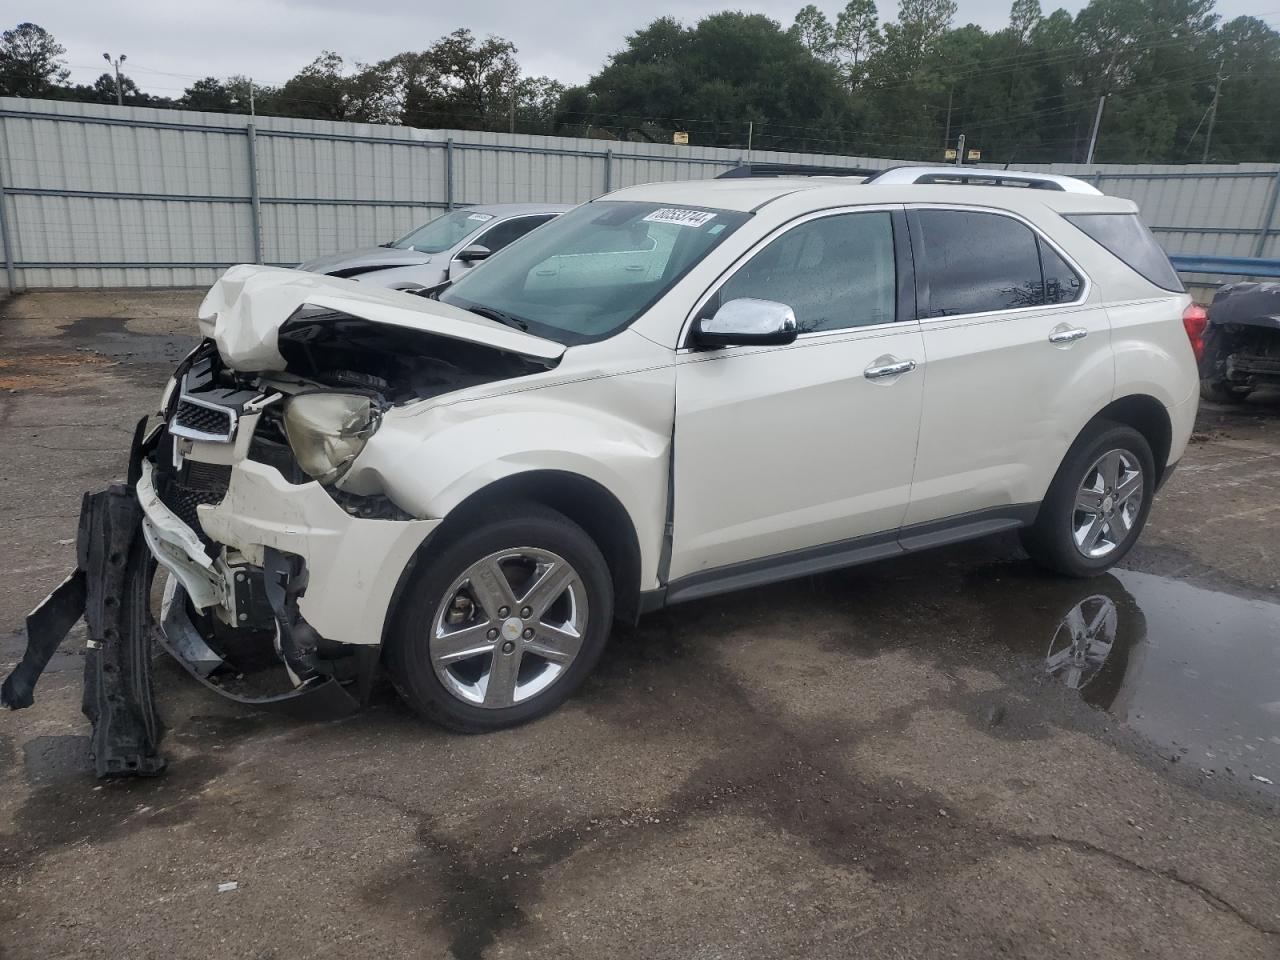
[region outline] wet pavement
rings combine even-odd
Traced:
[[[545,721],[497,735],[460,738],[417,722],[383,689],[370,710],[340,722],[307,724],[260,715],[217,699],[163,658],[155,673],[171,770],[157,781],[100,784],[92,779],[78,702],[83,656],[72,641],[56,656],[30,710],[4,716],[0,740],[0,956],[304,957],[356,953],[366,956],[643,958],[1109,956],[1275,957],[1280,954],[1280,477],[1280,395],[1235,408],[1205,407],[1188,455],[1157,500],[1146,535],[1119,571],[1084,583],[1044,576],[1024,561],[1014,538],[1001,538],[677,607],[621,630],[581,695]],[[195,294],[46,294],[11,300],[0,317],[0,517],[10,533],[0,585],[0,664],[7,670],[21,651],[21,616],[70,568],[80,492],[120,474],[131,424],[151,406],[170,367],[190,347]]]

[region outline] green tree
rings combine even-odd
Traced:
[[[799,10],[789,31],[811,54],[822,59],[828,59],[832,54],[834,43],[834,31],[832,25],[824,13],[815,4],[810,4]]]
[[[837,150],[848,140],[852,110],[835,67],[812,54],[797,35],[762,15],[726,12],[708,16],[688,28],[667,17],[628,37],[626,48],[613,56],[586,87],[591,113],[584,121],[596,130],[609,129],[615,136],[668,141],[675,130],[689,131],[693,143],[745,145],[748,121],[755,123],[755,144],[762,148]],[[576,105],[581,106],[585,99],[575,92]]]
[[[875,46],[880,40],[877,8],[874,0],[850,0],[838,14],[833,37],[833,50],[835,59],[851,86],[856,86],[863,78],[866,62]]]
[[[412,126],[502,130],[509,125],[514,101],[518,112],[522,100],[521,75],[514,44],[495,36],[479,40],[469,30],[459,29],[441,39],[426,51],[402,53],[380,64],[378,69],[388,75],[400,105],[401,121]]]
[[[103,73],[94,81],[93,89],[96,101],[109,104],[117,103],[117,88],[115,75],[111,73]],[[140,90],[134,80],[126,74],[120,74],[120,85],[124,105],[148,105],[149,99]]]
[[[348,74],[343,57],[331,51],[325,51],[282,86],[275,98],[275,107],[282,115],[317,119],[380,123],[393,122],[399,117],[391,80],[381,68],[356,64],[354,72]]]
[[[181,107],[187,109],[216,112],[232,112],[233,102],[231,92],[224,83],[215,77],[206,77],[187,87],[178,102]]]
[[[15,27],[0,34],[0,95],[31,97],[47,96],[52,88],[65,83],[70,73],[62,58],[66,51],[47,31],[34,23],[22,22]]]
[[[1009,29],[1021,45],[1029,43],[1036,27],[1043,19],[1042,9],[1039,0],[1013,0],[1010,13],[1010,22]]]

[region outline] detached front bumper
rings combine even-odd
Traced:
[[[198,521],[215,549],[211,549],[160,497],[153,467],[144,461],[136,489],[143,512],[143,533],[155,559],[180,581],[196,610],[213,614],[230,627],[243,623],[245,602],[234,578],[240,566],[264,567],[267,548],[302,560],[309,579],[304,593],[298,598],[299,614],[321,637],[337,643],[376,646],[381,643],[383,629],[400,578],[414,553],[441,521],[437,520],[386,520],[355,517],[343,510],[318,483],[291,484],[272,466],[245,458],[232,465],[227,491],[219,503],[196,506]]]
[[[79,531],[76,571],[28,616],[25,656],[0,687],[0,703],[12,710],[32,706],[35,684],[71,627],[84,615],[89,635],[83,710],[93,725],[93,752],[99,777],[156,774],[165,768],[157,748],[162,729],[151,698],[152,629],[158,625],[161,642],[201,683],[236,702],[300,716],[331,716],[349,712],[367,697],[385,624],[396,589],[414,554],[440,521],[359,517],[345,511],[317,482],[290,484],[276,467],[245,458],[237,460],[228,446],[185,443],[180,456],[159,432],[143,441],[144,420],[136,431],[130,459],[130,482],[85,496]],[[224,492],[204,489],[195,505],[167,467],[171,458],[227,478]],[[267,672],[288,673],[289,681],[264,694],[215,681],[252,672],[239,667],[247,659],[268,660]],[[150,608],[152,578],[157,562],[171,573],[157,625]],[[214,676],[224,663],[237,669]]]

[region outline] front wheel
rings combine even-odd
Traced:
[[[1022,543],[1035,562],[1056,572],[1075,577],[1093,577],[1114,565],[1131,549],[1145,523],[1154,493],[1154,459],[1145,437],[1131,427],[1107,421],[1091,423],[1071,447],[1050,486],[1035,523],[1023,532]]]
[[[482,732],[518,725],[550,712],[576,691],[602,654],[612,619],[613,595],[609,569],[598,547],[580,527],[561,514],[534,503],[491,514],[489,520],[448,543],[417,572],[393,623],[386,650],[388,670],[403,699],[420,715],[461,732]]]

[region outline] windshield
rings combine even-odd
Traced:
[[[447,250],[477,231],[486,223],[494,219],[493,215],[484,213],[461,210],[444,215],[416,229],[390,246],[400,249],[409,249],[424,253],[438,253]]]
[[[454,283],[439,296],[440,301],[477,312],[498,316],[535,334],[567,345],[603,339],[630,324],[700,260],[747,219],[749,214],[713,209],[664,206],[650,202],[598,201],[581,206],[527,235]]]

